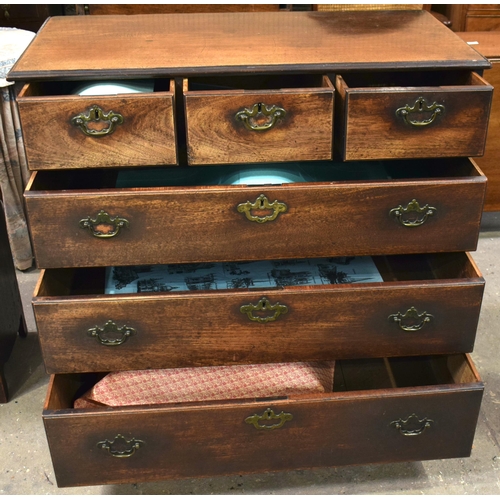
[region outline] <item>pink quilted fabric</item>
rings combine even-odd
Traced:
[[[331,391],[333,386],[334,362],[323,363],[281,363],[257,365],[219,366],[134,371],[110,373],[106,376],[81,398],[74,402],[74,408],[82,408],[100,406],[120,406],[246,398],[278,396]]]

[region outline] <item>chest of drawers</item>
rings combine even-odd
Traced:
[[[490,64],[424,11],[367,13],[272,13],[56,18],[49,20],[9,75],[25,83],[18,100],[32,176],[25,194],[37,263],[43,270],[33,301],[46,367],[52,376],[43,416],[59,487],[365,463],[467,456],[470,452],[482,394],[482,383],[471,360],[485,281],[468,253],[476,247],[487,179],[470,157],[483,154],[493,88],[480,75]],[[333,392],[275,398],[114,408],[73,409],[74,400],[107,372],[138,369],[337,360]],[[163,291],[109,296],[104,289],[106,266],[192,265],[322,258],[336,259],[370,255],[383,281],[215,290]],[[140,80],[151,86],[145,93],[79,96],[77,87],[110,80]],[[235,185],[229,180],[253,169],[276,172],[280,168],[301,178],[295,183],[243,182]]]

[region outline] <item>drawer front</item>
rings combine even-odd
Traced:
[[[339,139],[341,152],[345,160],[364,160],[399,158],[426,158],[437,157],[482,156],[484,152],[493,88],[476,75],[476,85],[459,87],[415,88],[348,88],[341,77],[337,77],[336,85],[340,95],[344,113],[343,119],[344,135]]]
[[[211,94],[207,92],[185,92],[187,130],[188,160],[189,164],[215,164],[250,163],[311,160],[327,160],[332,158],[333,136],[333,86],[329,88],[276,91],[248,91]]]
[[[291,186],[251,187],[150,188],[141,190],[120,189],[73,191],[38,191],[32,187],[28,188],[26,200],[37,263],[40,268],[97,266],[244,260],[258,260],[355,255],[371,255],[474,250],[477,242],[486,181],[483,176],[458,179],[308,184],[302,183]]]
[[[198,477],[394,461],[411,461],[469,456],[471,449],[482,393],[482,385],[476,382],[462,384],[355,392],[333,393],[323,396],[290,400],[229,404],[182,406],[160,409],[72,410],[44,410],[44,422],[59,487],[124,482],[156,481],[173,478]],[[55,397],[57,381],[61,376],[56,376],[50,390]]]
[[[145,94],[130,94],[114,96],[29,96],[29,85],[18,99],[28,162],[30,170],[88,168],[99,167],[177,164],[176,136],[174,122],[174,95],[172,82],[171,91]]]
[[[457,277],[450,284],[450,279],[428,280],[421,284],[414,281],[387,282],[378,284],[322,286],[316,290],[293,287],[283,291],[269,290],[262,292],[215,292],[176,294],[148,294],[81,297],[35,297],[34,308],[46,370],[50,373],[94,372],[209,365],[284,362],[470,352],[473,348],[484,286],[482,277]],[[259,304],[264,304],[264,312],[258,313]],[[44,288],[45,275],[39,287]]]

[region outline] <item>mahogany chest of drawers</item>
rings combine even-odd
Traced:
[[[487,179],[470,157],[483,154],[493,88],[480,75],[490,64],[426,12],[421,11],[323,13],[313,12],[202,14],[50,18],[9,76],[25,83],[18,100],[32,178],[25,193],[37,262],[43,270],[33,301],[46,368],[52,376],[43,417],[59,486],[138,481],[301,468],[467,456],[471,449],[483,386],[468,354],[473,349],[485,281],[468,253],[476,248]],[[106,372],[138,369],[337,360],[333,392],[276,398],[112,408],[73,409],[74,400]],[[252,289],[171,291],[113,295],[105,294],[106,267],[331,258],[371,256],[383,281]],[[228,182],[231,176],[254,169],[271,172],[281,167],[302,175],[299,182]],[[150,89],[140,93],[80,95],[78,87],[112,81],[116,84],[148,84]],[[88,334],[109,324],[116,326],[112,333]],[[286,305],[286,314],[275,315],[276,304]],[[242,314],[243,307],[253,307],[256,316]]]

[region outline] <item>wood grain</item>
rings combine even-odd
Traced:
[[[72,96],[68,95],[54,96],[37,95],[28,84],[17,99],[22,123],[27,157],[30,169],[35,170],[70,168],[87,168],[121,166],[177,164],[176,135],[174,121],[173,82],[171,82],[171,90],[167,92],[158,92],[150,94],[128,94],[120,96]],[[89,137],[78,127],[71,123],[72,118],[81,114],[88,114],[90,108],[95,105],[99,106],[105,114],[111,111],[123,115],[123,124],[119,124],[111,134],[100,137]],[[109,126],[109,122],[105,123],[101,121],[104,125]]]
[[[323,160],[332,158],[333,128],[333,87],[329,81],[326,87],[314,89],[301,89],[271,90],[258,92],[246,90],[210,92],[185,92],[187,127],[188,160],[190,164],[254,163],[280,161]],[[286,115],[278,120],[271,129],[263,131],[248,130],[243,123],[235,118],[235,114],[246,109],[252,110],[254,104],[264,103],[268,109],[275,105],[285,110]]]
[[[483,390],[480,382],[441,385],[437,380],[432,386],[331,393],[273,401],[183,405],[159,407],[92,410],[73,410],[65,408],[44,411],[44,422],[52,455],[58,486],[81,486],[86,484],[147,481],[283,470],[393,461],[406,461],[469,456]],[[144,443],[130,458],[117,460],[105,450],[98,449],[97,443],[106,439],[112,440],[120,433],[127,439],[140,439]],[[244,422],[246,418],[255,414],[261,415],[267,408],[292,414],[292,419],[281,428],[270,431],[259,430]],[[400,434],[391,422],[408,418],[412,413],[434,421],[423,434],[409,438]],[[67,376],[58,375],[53,378],[55,386]]]
[[[500,211],[500,170],[498,167],[500,160],[500,142],[498,139],[500,132],[500,94],[496,89],[493,94],[492,105],[489,124],[484,156],[477,159],[477,163],[488,179],[484,211]],[[468,42],[479,42],[472,46],[484,56],[489,58],[492,64],[492,68],[485,72],[484,76],[492,86],[498,89],[500,85],[500,32],[468,32],[464,33],[457,33],[461,38]]]
[[[397,282],[288,287],[284,290],[266,289],[255,291],[236,290],[204,292],[112,295],[84,295],[77,289],[65,296],[52,295],[49,286],[45,291],[47,295],[34,297],[34,307],[46,370],[51,373],[90,372],[213,365],[305,361],[371,357],[421,355],[471,351],[473,347],[485,281],[478,276],[459,277],[454,273],[440,279],[427,279],[423,272],[419,277],[402,277]],[[256,304],[264,295],[273,305],[277,302],[288,306],[288,312],[272,322],[261,324],[249,320],[239,309],[246,304]],[[110,319],[120,327],[124,325],[135,329],[136,333],[119,346],[111,348],[101,344],[87,332],[96,325],[102,327]],[[400,312],[404,314],[411,307],[434,316],[419,332],[406,333],[389,317]],[[45,270],[48,282],[66,281],[71,272]],[[417,268],[425,262],[431,269],[433,260],[424,255],[413,258],[413,265]],[[103,287],[105,273],[100,273]]]
[[[33,175],[25,195],[37,264],[45,270],[34,303],[44,357],[49,371],[79,371],[336,359],[357,356],[364,359],[339,361],[334,392],[263,401],[245,400],[125,408],[71,409],[73,401],[104,374],[74,373],[53,376],[43,416],[58,486],[149,481],[282,470],[469,456],[484,387],[465,352],[473,348],[485,281],[466,252],[477,245],[486,181],[472,159],[446,156],[482,154],[491,88],[477,76],[453,82],[455,75],[485,70],[491,64],[428,13],[423,11],[315,12],[81,16],[51,18],[15,66],[9,78],[30,84],[20,97],[31,168],[44,170]],[[108,296],[103,293],[104,266],[327,257],[373,254],[385,282],[262,290],[270,300],[287,304],[289,312],[266,326],[253,323],[241,314],[240,305],[257,302],[264,294],[247,290]],[[62,92],[43,92],[43,88],[59,89],[73,81],[150,78],[175,80],[175,92],[133,97],[128,125],[98,149],[65,130],[77,99]],[[367,76],[372,85],[340,89],[335,125],[348,139],[336,146],[363,159],[425,157],[421,160],[403,161],[377,162],[300,162],[307,182],[285,185],[231,185],[226,174],[235,170],[227,162],[292,161],[331,157],[332,88],[324,85],[246,85],[259,78],[314,78],[326,75]],[[229,112],[218,104],[248,106],[241,97],[263,100],[276,96],[290,111],[290,124],[280,123],[274,136],[248,140],[211,117]],[[435,138],[425,131],[416,139],[392,121],[398,93],[407,99],[445,99],[452,119]],[[288,206],[271,224],[250,222],[237,207],[262,195]],[[120,347],[101,346],[87,331],[110,320],[135,328],[137,332]],[[80,221],[103,211],[128,221],[115,238],[95,238]],[[174,118],[178,120],[179,167],[136,170],[145,181],[117,188],[118,167],[167,164],[175,153]],[[269,408],[294,415],[283,428],[262,432],[245,423],[246,418]],[[436,210],[421,227],[404,228],[393,214],[415,200]],[[416,335],[402,331],[390,317],[411,307],[434,315]],[[97,445],[120,434],[143,444],[131,457],[118,460]],[[247,81],[227,92],[188,90],[184,107],[181,82],[208,79]],[[414,414],[433,422],[420,436],[402,437],[393,423]],[[381,90],[379,75],[447,76],[436,84],[389,83],[390,91]],[[158,172],[172,176],[167,183],[150,182]],[[461,353],[427,360],[423,354]],[[111,97],[113,108],[129,97]],[[316,121],[305,111],[312,102]],[[254,209],[261,216],[270,211]]]
[[[345,104],[345,128],[343,152],[344,160],[366,160],[396,158],[416,158],[466,156],[481,156],[484,152],[493,88],[476,75],[471,75],[470,85],[442,87],[423,87],[419,89],[396,87],[392,89],[386,86],[379,88],[352,88],[338,75],[336,85]],[[421,96],[429,107],[434,103],[444,106],[444,110],[431,124],[424,126],[410,126],[395,111],[408,105],[412,107]],[[409,114],[409,120],[425,121],[431,117],[432,112]]]
[[[467,6],[466,7],[465,18],[464,20],[465,24],[463,30],[466,31],[497,31],[500,27],[500,9],[498,4],[472,4]]]
[[[406,169],[402,166],[400,174],[394,170],[392,180],[378,181],[301,183],[276,186],[208,186],[125,189],[78,189],[84,186],[85,179],[98,182],[98,176],[92,172],[81,171],[80,182],[72,171],[70,178],[77,189],[69,188],[61,174],[56,178],[49,172],[38,172],[25,195],[38,266],[42,268],[224,261],[259,260],[354,255],[371,255],[472,250],[476,247],[485,188],[485,178],[472,170],[461,178],[450,172],[444,178],[396,179]],[[287,210],[271,222],[260,224],[250,221],[237,210],[238,205],[256,200],[262,193],[272,202],[276,200],[287,205]],[[94,218],[101,209],[113,216],[124,218],[130,222],[115,238],[97,239],[89,230],[80,228],[79,223],[85,216]],[[421,226],[408,228],[400,224],[390,213],[392,209],[409,204],[413,199],[436,208],[437,212]],[[45,179],[58,181],[59,185],[53,190],[44,191]],[[441,166],[427,160],[428,165],[434,165],[436,175]]]
[[[126,15],[149,14],[188,13],[236,12],[275,11],[280,10],[280,4],[178,4],[167,4],[88,4],[88,14],[93,15]]]
[[[109,77],[168,75],[183,76],[210,73],[214,74],[295,71],[323,73],[340,69],[409,68],[487,68],[489,64],[426,11],[385,11],[381,12],[283,12],[114,16],[88,16],[54,17],[49,20],[34,41],[18,61],[8,77],[14,80],[74,78],[91,79]],[[92,43],[87,37],[92,32]],[[247,29],[234,29],[244,25]]]
[[[477,164],[484,172],[488,179],[485,203],[485,211],[500,211],[500,170],[498,167],[500,159],[500,142],[498,139],[500,132],[500,95],[497,90],[493,95],[493,99],[484,156],[477,159]],[[498,89],[500,85],[500,62],[492,62],[492,69],[488,70],[485,75],[493,86]]]

